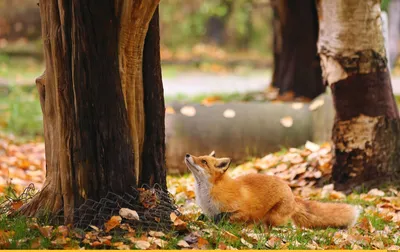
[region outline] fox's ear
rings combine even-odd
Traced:
[[[219,158],[216,164],[216,167],[220,169],[221,169],[222,172],[224,172],[228,169],[231,162],[231,159],[229,158]]]
[[[215,157],[215,151],[213,150],[209,155],[209,156],[214,157]]]

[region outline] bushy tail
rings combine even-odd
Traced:
[[[316,228],[339,227],[349,227],[354,225],[358,218],[360,211],[358,207],[352,205],[340,203],[325,203],[314,201],[307,201],[296,197],[296,203],[295,212],[292,217],[292,219],[297,226],[309,228]]]

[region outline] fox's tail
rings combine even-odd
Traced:
[[[308,201],[297,198],[296,199],[295,213],[292,215],[292,219],[297,226],[309,228],[316,228],[339,227],[350,227],[354,225],[357,220],[359,216],[360,210],[358,207],[352,205],[340,203],[325,203],[314,201]]]

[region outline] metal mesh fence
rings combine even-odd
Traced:
[[[88,199],[74,211],[74,228],[87,229],[93,226],[103,229],[106,222],[113,216],[118,216],[121,208],[127,208],[136,211],[140,220],[135,220],[122,218],[121,224],[126,222],[133,227],[139,227],[145,230],[167,230],[172,227],[172,223],[170,219],[170,215],[173,211],[176,215],[180,215],[174,202],[172,195],[164,191],[160,186],[156,185],[152,187],[144,186],[141,188],[133,188],[132,193],[120,195],[110,192],[103,198],[98,201]],[[33,198],[35,189],[32,183],[19,197],[15,199],[7,198],[4,202],[0,204],[0,214],[7,214],[11,213],[16,210],[15,202],[21,202],[17,204],[26,203]],[[62,225],[64,220],[62,209],[59,212],[51,217],[49,222],[54,225]]]

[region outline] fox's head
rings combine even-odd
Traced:
[[[185,160],[186,165],[189,169],[198,180],[205,177],[213,178],[217,178],[224,174],[228,168],[230,164],[231,160],[230,158],[215,158],[215,152],[213,151],[212,153],[206,156],[201,156],[197,157],[186,153]]]

